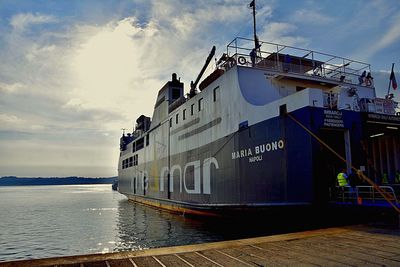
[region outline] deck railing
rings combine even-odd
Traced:
[[[398,102],[391,100],[393,99],[373,98],[354,98],[353,103],[347,104],[345,106],[341,105],[340,100],[340,94],[331,92],[323,92],[323,107],[331,109],[341,109],[357,111],[374,113],[392,115],[397,115],[396,110],[398,107]]]
[[[266,42],[259,41],[260,47],[255,53],[251,53],[254,47],[254,40],[238,37],[227,45],[226,59],[222,64],[225,69],[229,68],[236,64],[248,67],[254,67],[309,76],[321,77],[351,84],[360,84],[359,77],[363,71],[370,72],[370,65],[362,62],[315,51],[306,49]],[[363,80],[361,84],[369,86],[373,86],[372,80],[366,84]]]
[[[391,100],[393,99],[376,98],[372,99],[364,98],[359,100],[361,101],[359,102],[361,111],[366,112],[377,113],[381,114],[396,115],[396,111],[398,108],[398,102]]]
[[[333,200],[340,202],[351,202],[356,203],[360,205],[367,203],[377,204],[387,202],[374,186],[357,186],[353,187],[349,186],[336,186],[335,194],[333,196]],[[392,186],[379,186],[379,189],[385,193],[389,198],[391,200],[398,205],[399,203],[395,192]]]

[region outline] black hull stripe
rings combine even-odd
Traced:
[[[218,118],[208,123],[193,130],[178,137],[178,140],[182,140],[197,134],[202,132],[220,123],[221,123],[222,120],[221,117],[218,117]]]
[[[200,118],[195,118],[197,119],[192,120],[181,126],[171,131],[171,135],[173,135],[177,133],[178,132],[183,130],[200,122]]]

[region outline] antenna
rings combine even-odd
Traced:
[[[249,3],[249,8],[252,8],[253,18],[253,27],[254,39],[255,51],[260,48],[260,46],[258,38],[256,32],[256,10],[255,12],[256,5],[255,0],[252,0],[250,4]]]
[[[122,132],[123,130],[123,135],[125,135],[125,130],[128,130],[125,128],[121,128]]]

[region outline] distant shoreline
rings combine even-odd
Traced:
[[[91,184],[113,184],[117,177],[94,178],[86,177],[74,177],[76,176],[68,177],[45,177],[47,178],[39,177],[26,177],[26,178],[11,176],[0,177],[0,186],[19,186],[42,185],[68,185]]]

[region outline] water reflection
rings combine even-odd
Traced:
[[[117,225],[120,242],[116,243],[115,251],[132,250],[136,250],[148,248],[199,243],[221,240],[221,236],[217,233],[213,233],[207,230],[207,219],[185,217],[180,215],[124,200],[121,200],[118,205]]]
[[[159,247],[183,245],[245,238],[298,231],[322,227],[331,226],[338,223],[335,219],[335,215],[328,212],[320,213],[315,213],[315,211],[306,209],[288,209],[280,207],[278,210],[242,215],[239,212],[237,217],[220,218],[188,217],[125,200],[121,200],[118,204],[117,221],[117,227],[119,242],[117,242],[114,251],[136,250]]]
[[[125,196],[111,190],[110,185],[80,185],[78,186],[56,186],[12,187],[0,188],[0,261],[9,260],[47,257],[131,250],[228,240],[273,234],[300,230],[329,225],[341,218],[358,217],[353,214],[348,216],[342,214],[314,212],[309,213],[296,207],[296,211],[279,208],[279,212],[256,213],[251,216],[238,213],[236,217],[231,217],[227,219],[214,219],[184,216],[127,201]]]

